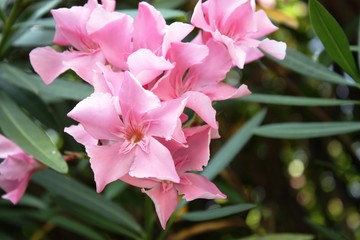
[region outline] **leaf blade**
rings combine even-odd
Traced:
[[[92,210],[98,214],[123,226],[138,233],[141,231],[141,228],[135,220],[123,209],[119,206],[101,196],[97,194],[91,189],[75,181],[55,172],[49,170],[45,170],[37,173],[33,176],[32,180],[45,188],[49,191],[59,195],[70,201]]]
[[[360,130],[360,122],[328,122],[324,123],[318,122],[314,122],[310,123],[290,123],[270,124],[261,126],[254,130],[254,134],[259,136],[275,138],[286,139],[297,139],[310,138],[323,137],[341,134],[345,134],[353,132]]]
[[[257,206],[253,204],[237,204],[239,205],[235,205],[218,208],[202,211],[197,211],[189,212],[180,216],[182,219],[195,222],[198,221],[204,221],[211,220],[228,216],[243,212],[255,207]]]
[[[210,179],[212,179],[218,175],[232,160],[247,142],[253,134],[253,129],[257,127],[261,122],[264,118],[267,110],[262,110],[249,120],[242,128],[237,131],[234,135],[214,156],[210,161],[208,165],[202,173],[205,176]]]
[[[65,173],[69,170],[67,164],[55,146],[51,141],[48,135],[27,116],[21,110],[7,95],[0,91],[0,125],[5,135],[14,141],[19,147],[42,163],[59,172]]]
[[[324,45],[325,49],[333,60],[339,64],[343,69],[345,71],[356,80],[360,82],[360,77],[358,72],[356,66],[354,59],[350,51],[350,47],[349,42],[344,32],[341,27],[331,14],[316,0],[309,0],[309,13],[311,22],[314,30],[316,34]]]

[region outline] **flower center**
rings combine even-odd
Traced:
[[[134,132],[130,133],[129,137],[126,139],[132,144],[134,144],[140,142],[143,138],[144,137],[142,133],[139,131],[132,131]]]

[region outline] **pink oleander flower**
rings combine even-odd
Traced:
[[[96,0],[89,0],[84,6],[76,6],[69,9],[65,8],[56,9],[51,11],[56,23],[56,30],[53,42],[58,45],[69,47],[69,50],[59,52],[50,47],[41,47],[33,49],[30,53],[30,60],[34,69],[40,76],[46,84],[49,84],[62,73],[70,69],[74,71],[78,75],[87,82],[92,83],[92,69],[96,69],[96,63],[99,62],[105,63],[106,61],[104,55],[100,49],[99,44],[91,38],[87,30],[87,23],[92,13],[98,9],[103,9],[104,11],[111,12],[115,9],[115,0],[102,0],[103,5],[98,4]],[[123,14],[125,20],[132,24],[131,19],[127,15]]]
[[[244,64],[257,59],[263,56],[262,51],[282,60],[285,56],[286,44],[282,42],[278,42],[267,38],[260,40],[265,36],[277,30],[277,27],[273,25],[263,10],[256,11],[254,0],[208,0],[203,3],[199,0],[195,8],[191,21],[193,25],[201,29],[202,33],[198,36],[205,43],[210,39],[214,39],[224,44],[227,48],[234,64],[240,68],[244,68]]]
[[[188,147],[182,147],[177,144],[171,146],[171,142],[168,142],[175,164],[177,172],[180,178],[180,182],[163,181],[153,178],[137,178],[126,175],[120,179],[134,186],[140,187],[144,193],[145,193],[151,198],[155,205],[156,211],[162,227],[165,229],[167,221],[176,208],[178,201],[178,195],[181,195],[185,200],[190,201],[200,198],[208,199],[221,198],[227,198],[210,180],[203,176],[192,172],[193,171],[202,171],[203,167],[207,165],[209,158],[209,146],[211,138],[211,127],[205,125],[203,126],[186,129],[184,129],[188,145]]]
[[[0,187],[7,193],[2,196],[2,198],[10,200],[13,204],[17,204],[23,195],[27,187],[29,181],[31,177],[34,172],[43,168],[43,166],[33,158],[27,154],[13,142],[1,135],[0,136],[0,159],[4,159],[0,164]]]
[[[201,45],[193,43],[172,43],[168,53],[167,58],[176,66],[164,74],[157,82],[151,90],[163,100],[174,99],[184,96],[188,96],[187,107],[193,110],[208,124],[213,128],[217,128],[215,116],[216,112],[212,105],[213,101],[223,100],[231,98],[236,98],[251,94],[246,85],[242,85],[238,88],[233,87],[223,82],[227,74],[232,67],[232,61],[224,45],[211,39],[205,45]]]
[[[76,139],[85,144],[86,151],[90,158],[91,167],[94,173],[97,191],[101,192],[107,184],[120,178],[126,174],[136,177],[143,178],[151,177],[174,182],[179,181],[170,152],[164,145],[159,142],[160,139],[170,140],[174,139],[179,142],[185,143],[185,138],[182,132],[180,118],[186,103],[186,98],[160,102],[159,98],[151,92],[144,89],[141,85],[129,72],[125,72],[123,81],[117,95],[113,96],[108,93],[95,93],[82,101],[67,115],[82,124],[74,129],[66,130],[70,134],[74,133]]]

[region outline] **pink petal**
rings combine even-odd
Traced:
[[[87,82],[91,84],[92,84],[94,76],[94,71],[96,70],[98,62],[99,63],[105,63],[104,54],[100,51],[96,51],[98,52],[88,53],[84,53],[70,54],[69,52],[67,59],[64,59],[63,63],[68,69],[72,69],[77,75]]]
[[[160,100],[155,94],[150,91],[144,89],[141,85],[138,80],[133,77],[129,72],[125,72],[124,79],[121,88],[119,92],[119,97],[122,114],[126,117],[128,113],[133,112],[139,114],[143,114],[156,108],[160,107]]]
[[[243,84],[238,88],[233,87],[224,83],[218,83],[218,84],[210,86],[206,86],[202,91],[203,92],[210,97],[211,100],[216,101],[224,100],[232,98],[236,98],[249,95],[251,93],[246,85]]]
[[[255,11],[254,16],[255,20],[258,27],[258,29],[256,32],[252,33],[249,35],[247,35],[257,39],[267,35],[276,31],[279,28],[272,24],[272,23],[265,12],[266,11],[260,10],[256,12]]]
[[[10,155],[23,152],[21,148],[19,147],[14,143],[10,140],[8,139],[4,136],[0,134],[0,158],[4,158],[3,159]]]
[[[153,136],[162,137],[166,139],[166,140],[170,140],[175,130],[178,123],[178,120],[184,109],[187,102],[187,97],[183,97],[178,99],[170,100],[162,102],[160,107],[148,112],[147,119],[151,122],[150,126],[148,130],[148,134]]]
[[[226,1],[218,0],[211,0],[213,1],[208,1],[208,16],[209,22],[214,24],[218,27],[225,23],[229,16],[240,6],[249,1],[250,0],[230,0]]]
[[[199,0],[196,5],[194,9],[193,14],[191,19],[191,23],[195,26],[205,31],[211,31],[210,27],[207,21],[204,16],[203,6],[202,4],[202,0]]]
[[[179,193],[185,195],[182,197],[188,201],[191,201],[198,198],[209,199],[222,198],[223,200],[227,196],[220,192],[220,190],[209,180],[205,177],[201,175],[190,173],[184,173],[181,177],[183,182],[184,180],[184,184],[180,183],[175,185],[176,189],[180,192]]]
[[[163,57],[158,57],[152,52],[148,49],[140,49],[128,56],[127,62],[130,72],[135,75],[139,82],[144,86],[152,81],[162,73],[166,70],[172,69],[175,66],[169,62]]]
[[[108,184],[119,179],[129,172],[130,167],[134,159],[134,151],[129,152],[125,154],[119,152],[122,142],[114,144],[101,146],[93,146],[95,145],[86,146],[86,151],[90,158],[91,167],[94,173],[94,177],[95,179],[97,192],[101,192],[105,187]]]
[[[161,184],[158,185],[150,190],[143,190],[143,192],[147,194],[152,200],[154,203],[156,211],[162,227],[164,229],[166,228],[166,224],[168,220],[177,207],[178,201],[178,196],[175,188],[168,186],[164,186]]]
[[[141,188],[145,188],[149,189],[154,187],[160,183],[161,182],[152,179],[146,178],[140,178],[132,177],[128,174],[127,174],[120,178],[120,180],[133,186]]]
[[[67,46],[70,45],[81,51],[86,51],[96,48],[96,45],[92,42],[88,36],[86,29],[86,23],[89,18],[91,11],[89,8],[76,6],[69,9],[67,8],[63,8],[52,10],[51,11],[52,14],[56,23],[56,30],[54,39],[54,43],[59,45],[63,45]]]
[[[281,60],[285,58],[286,52],[286,45],[284,42],[280,42],[273,40],[267,39],[263,39],[265,40],[262,40],[259,46],[259,48],[272,56]]]
[[[189,128],[185,128],[184,131],[187,138],[188,148],[182,148],[175,152],[173,152],[173,156],[176,164],[176,168],[179,173],[183,173],[187,171],[202,171],[204,166],[206,166],[210,157],[210,152],[209,148],[211,137],[211,128],[206,125],[197,127]]]
[[[109,13],[100,8],[93,11],[87,24],[87,29],[92,39],[97,42],[106,58],[110,63],[119,69],[123,70],[127,70],[126,60],[128,56],[131,52],[131,35],[133,31],[133,19],[130,17],[128,15],[116,12]]]
[[[180,22],[175,22],[167,26],[166,33],[165,33],[162,45],[162,55],[165,56],[170,48],[172,42],[181,42],[194,28],[194,26],[192,25]]]
[[[61,74],[69,69],[69,67],[64,65],[62,61],[67,60],[72,57],[76,57],[78,55],[71,52],[65,51],[67,52],[61,53],[56,51],[50,47],[42,47],[33,49],[30,53],[30,60],[31,64],[35,71],[42,79],[46,84],[49,84],[56,78]]]
[[[226,47],[221,43],[215,41],[211,39],[207,43],[209,50],[209,55],[205,59],[203,63],[195,65],[189,69],[188,77],[192,80],[191,85],[193,86],[192,90],[196,90],[196,86],[200,86],[209,85],[216,83],[225,79],[227,74],[232,67],[232,60]]]
[[[184,43],[178,42],[180,43],[173,43],[171,44],[171,48],[169,51],[169,59],[177,64],[174,70],[175,70],[180,74],[184,74],[187,69],[192,66],[196,64],[202,63],[206,57],[209,53],[208,47],[203,45],[200,45],[192,43]]]
[[[119,93],[124,77],[124,72],[120,71],[121,72],[116,72],[110,67],[112,66],[101,64],[103,63],[98,63],[97,66],[98,70],[94,71],[93,80],[92,84],[95,92],[109,93],[112,95],[117,96]]]
[[[145,2],[140,2],[138,8],[138,13],[135,19],[134,24],[133,40],[134,46],[134,50],[137,50],[141,48],[146,48],[156,53],[157,51],[161,50],[161,47],[165,33],[166,23],[161,13],[152,6]]]
[[[212,106],[212,102],[208,96],[200,92],[193,91],[189,91],[183,94],[184,97],[187,97],[187,101],[186,106],[194,111],[208,124],[212,127],[216,129],[218,128],[218,126],[216,120],[216,111]]]
[[[120,138],[116,135],[121,127],[121,122],[118,114],[116,108],[117,101],[114,97],[107,93],[95,93],[78,103],[73,110],[68,113],[68,116],[81,123],[84,128],[93,138],[98,139],[117,140]]]
[[[130,168],[129,175],[133,177],[142,178],[155,178],[161,180],[165,180],[173,182],[179,182],[179,177],[175,169],[174,163],[171,155],[168,149],[156,140],[155,138],[149,137],[148,145],[146,151],[145,151],[139,147],[136,147],[135,152],[134,161]]]
[[[98,141],[98,140],[94,138],[85,130],[81,124],[77,124],[79,125],[73,125],[64,129],[64,131],[72,136],[75,140],[83,145],[97,145]]]
[[[0,177],[0,187],[4,189],[6,192],[6,194],[2,195],[2,198],[5,199],[10,200],[14,205],[18,203],[22,197],[25,192],[29,181],[31,176],[32,175],[28,174],[19,181],[15,180],[11,180],[9,181],[3,180],[1,176]]]

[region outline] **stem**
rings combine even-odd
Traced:
[[[8,39],[12,29],[13,24],[16,22],[16,19],[21,9],[22,1],[23,0],[16,0],[12,8],[8,18],[6,19],[3,30],[0,45],[0,58],[1,60],[4,59],[4,54],[6,51],[6,43]]]

